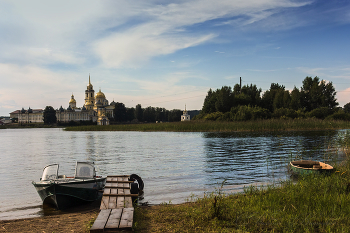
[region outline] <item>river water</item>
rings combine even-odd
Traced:
[[[200,197],[206,192],[213,192],[225,180],[224,191],[229,192],[241,192],[245,186],[254,185],[259,186],[290,178],[287,169],[288,162],[297,158],[321,160],[333,164],[342,159],[342,153],[337,148],[329,147],[336,138],[344,134],[345,130],[335,131],[311,131],[267,133],[222,133],[140,132],[73,132],[54,128],[52,129],[0,129],[0,156],[1,160],[0,173],[0,220],[34,217],[39,217],[52,212],[45,211],[40,198],[31,182],[40,180],[43,167],[52,163],[60,163],[60,174],[73,175],[76,161],[87,161],[94,162],[98,175],[129,175],[135,173],[142,177],[145,185],[143,202],[151,204],[168,203],[181,203],[187,201],[191,196]]]

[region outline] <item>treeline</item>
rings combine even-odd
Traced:
[[[269,90],[262,94],[262,90],[253,84],[241,86],[237,84],[232,88],[228,86],[223,87],[214,91],[210,89],[207,94],[201,112],[195,119],[232,121],[237,121],[263,119],[278,118],[311,118],[313,117],[321,119],[329,118],[343,120],[350,120],[350,104],[345,105],[343,109],[338,107],[338,103],[336,100],[336,93],[332,83],[321,80],[317,77],[307,77],[303,80],[301,89],[295,88],[291,91],[286,90],[284,86],[277,83],[272,83]]]
[[[144,108],[139,104],[134,108],[128,108],[122,103],[117,102],[115,105],[114,114],[114,121],[117,122],[171,122],[180,121],[183,111],[179,110],[180,109],[166,110],[165,108],[155,107],[150,107]]]

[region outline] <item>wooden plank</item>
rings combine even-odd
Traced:
[[[131,189],[128,187],[121,187],[109,186],[105,186],[105,188],[116,189]],[[117,183],[114,183],[114,185],[117,185]]]
[[[116,229],[118,228],[120,223],[121,217],[123,210],[121,209],[112,209],[111,213],[107,222],[105,226],[106,231],[107,230]]]
[[[115,209],[117,206],[117,196],[110,196],[109,202],[108,205],[108,209]],[[118,192],[118,190],[116,189],[111,189],[111,193],[110,193],[111,195],[119,193]]]
[[[113,178],[114,177],[111,177],[107,176],[106,181],[107,182],[111,181]]]
[[[118,191],[117,204],[117,208],[124,208],[124,189],[119,189]],[[119,187],[124,187],[124,183],[119,183]],[[125,179],[123,178],[118,178],[118,181],[122,181]]]
[[[133,206],[132,200],[131,196],[125,196],[125,198],[124,202],[125,208],[132,208]],[[125,187],[129,188],[127,189],[125,189],[124,192],[125,195],[129,195],[131,194],[130,191],[130,184],[125,183],[124,186]]]
[[[103,196],[107,197],[107,196],[111,197],[109,196],[116,196],[119,197],[117,196],[130,197],[138,197],[138,194],[127,194],[123,193],[125,194],[121,194],[117,193],[119,194],[103,194]],[[120,189],[117,190],[120,191]]]
[[[106,177],[129,177],[129,175],[109,175]]]
[[[109,209],[105,209],[101,210],[94,223],[90,230],[90,232],[103,232],[103,231],[108,220],[109,214],[110,216],[111,210]]]
[[[108,204],[108,209],[114,209],[116,208],[117,198],[116,196],[110,196],[110,198]],[[118,191],[114,189],[110,189],[110,194],[117,194],[118,192]],[[118,181],[119,178],[115,177],[111,177],[111,181]],[[117,184],[113,184],[112,186],[113,186]]]
[[[104,209],[108,209],[109,198],[111,197],[105,195],[110,194],[111,189],[107,189],[109,188],[105,189],[104,190],[101,202],[100,208],[101,210]]]
[[[121,218],[121,219],[120,223],[119,228],[132,228],[133,220],[133,218],[134,208],[124,208],[123,211]]]
[[[129,180],[125,181],[114,181],[110,180],[106,182],[109,183],[132,183],[135,181],[127,181]]]

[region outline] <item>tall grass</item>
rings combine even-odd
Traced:
[[[287,180],[275,185],[271,185],[263,187],[250,186],[245,188],[244,193],[234,194],[224,194],[220,186],[217,191],[205,195],[189,203],[178,205],[163,205],[147,209],[136,208],[135,220],[139,223],[135,228],[136,232],[350,232],[350,163],[347,159],[340,164],[336,165],[334,174],[328,175],[312,175],[299,177],[297,181]],[[338,141],[347,155],[350,144],[350,134],[348,133],[341,137]]]
[[[205,121],[174,122],[162,123],[132,124],[109,125],[105,126],[87,126],[67,127],[66,130],[71,131],[162,131],[185,132],[222,132],[245,131],[275,131],[298,130],[316,130],[339,129],[350,129],[350,122],[346,121],[325,120],[313,119],[296,119],[292,120],[276,119],[270,119],[268,120],[245,121],[235,122]]]

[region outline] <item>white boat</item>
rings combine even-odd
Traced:
[[[65,175],[59,175],[59,164],[53,164],[46,166],[43,170],[43,175],[39,182],[32,182],[43,202],[49,204],[53,205],[58,209],[64,209],[81,204],[96,201],[99,197],[99,191],[104,188],[106,177],[96,176],[94,164],[89,162],[77,162],[74,176],[68,177]]]

